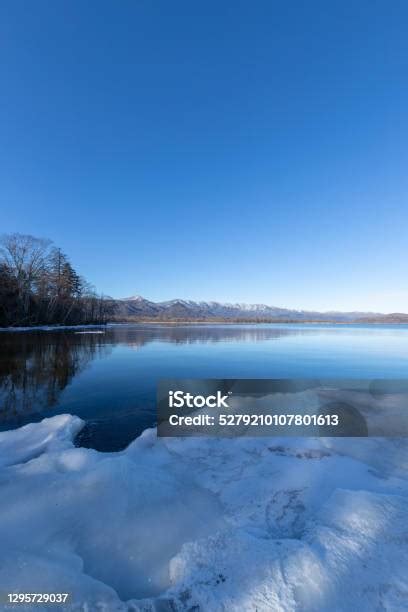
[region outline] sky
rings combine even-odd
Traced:
[[[138,294],[157,301],[175,298],[263,303],[290,308],[408,312],[408,3],[399,0],[267,1],[80,1],[2,1],[0,8],[0,233],[21,232],[52,239],[70,258],[75,268],[104,293],[118,298]]]

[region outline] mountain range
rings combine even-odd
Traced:
[[[262,304],[224,303],[214,301],[208,302],[177,299],[160,302],[153,302],[139,295],[130,297],[114,300],[115,319],[119,321],[184,321],[263,322],[321,322],[344,323],[362,322],[385,323],[408,323],[408,314],[402,313],[395,313],[387,314],[368,312],[342,312],[334,311],[324,312],[288,309]]]

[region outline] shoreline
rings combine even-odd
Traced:
[[[14,332],[37,331],[49,331],[87,329],[93,329],[106,328],[106,324],[84,324],[80,325],[42,325],[32,326],[0,327],[0,332]]]
[[[396,326],[403,325],[408,325],[408,319],[406,322],[396,321],[377,321],[357,320],[349,321],[309,320],[286,320],[282,321],[278,320],[267,320],[263,321],[245,320],[168,320],[146,319],[147,320],[133,321],[110,322],[106,325],[137,325],[141,324],[174,325],[224,325],[309,325],[382,325],[392,325]]]
[[[106,329],[109,327],[137,325],[178,326],[189,326],[204,325],[208,326],[229,325],[249,325],[253,326],[270,325],[297,325],[295,326],[308,325],[353,326],[361,325],[372,326],[389,326],[396,327],[408,325],[408,322],[359,321],[329,321],[325,320],[317,321],[261,321],[241,320],[237,321],[225,320],[164,320],[150,319],[152,320],[128,321],[119,321],[97,324],[65,325],[40,325],[32,326],[0,327],[0,332],[19,332],[42,331],[56,331],[88,329]]]

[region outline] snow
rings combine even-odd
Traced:
[[[76,416],[60,415],[0,435],[0,592],[72,592],[72,601],[58,610],[143,611],[287,611],[306,612],[387,611],[408,609],[408,442],[402,439],[293,438],[157,438],[155,428],[146,431],[121,453],[102,453],[74,446],[73,439],[84,423]]]
[[[89,325],[43,325],[39,326],[17,327],[0,327],[0,332],[15,332],[38,331],[51,331],[70,330],[87,329],[92,329],[100,328],[106,326],[99,324]],[[97,333],[96,331],[92,333]]]

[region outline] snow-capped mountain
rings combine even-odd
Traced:
[[[288,309],[262,304],[224,303],[213,301],[197,301],[178,299],[160,302],[153,302],[139,295],[130,297],[115,301],[116,317],[123,320],[130,319],[141,319],[200,321],[223,320],[232,321],[322,321],[342,323],[364,321],[404,323],[408,323],[408,315],[396,313],[388,315],[366,312],[340,312],[334,311],[324,312]]]

